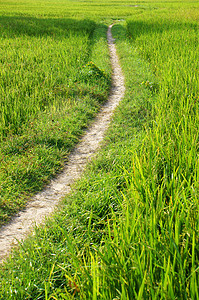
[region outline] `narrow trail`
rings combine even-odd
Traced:
[[[103,139],[106,130],[109,124],[115,108],[123,97],[125,92],[124,79],[116,52],[116,47],[115,47],[111,32],[112,25],[110,25],[107,32],[107,37],[112,67],[112,85],[110,95],[108,101],[101,109],[99,113],[89,129],[85,133],[85,134],[69,157],[69,160],[61,174],[57,177],[41,192],[35,195],[27,205],[25,209],[17,214],[8,225],[3,226],[0,231],[0,263],[8,255],[12,247],[20,241],[24,239],[26,235],[30,232],[34,225],[38,225],[52,212],[59,201],[62,198],[71,190],[70,186],[80,177],[88,161],[93,157],[100,145],[100,143]]]

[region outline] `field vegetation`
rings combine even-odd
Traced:
[[[74,188],[73,192],[67,196],[54,216],[41,228],[36,228],[35,234],[22,243],[2,267],[0,290],[1,299],[164,299],[199,299],[198,287],[199,283],[199,173],[198,150],[199,145],[198,76],[198,56],[199,50],[198,35],[198,3],[189,1],[182,2],[137,2],[129,10],[125,8],[118,17],[127,19],[112,28],[126,81],[126,95],[116,112],[106,137],[103,148]],[[109,80],[109,66],[106,59],[106,64],[95,63],[94,71],[105,69],[94,81],[88,88],[86,96],[90,99],[91,87],[101,90],[101,86],[106,83],[103,97],[94,97],[99,102],[106,97]],[[101,37],[88,49],[93,49],[89,55],[95,55],[100,43],[105,44],[105,27],[97,24],[95,19],[94,34],[101,32]],[[85,86],[85,73],[93,67],[88,58],[82,62],[81,73],[84,80],[74,80],[72,86],[82,90]],[[53,107],[59,107],[59,97],[49,105],[37,112],[39,116],[47,115]],[[19,133],[3,132],[8,135],[2,139],[2,143],[9,143],[9,135],[21,137],[24,129],[19,127]],[[94,20],[95,14],[90,13],[92,5],[87,5],[84,13]],[[101,18],[102,23],[110,21],[111,11]],[[127,2],[114,2],[118,5],[133,5]],[[112,6],[113,2],[108,2],[107,6]],[[70,95],[68,88],[65,95]],[[84,14],[80,8],[79,15]],[[104,2],[101,6],[104,12]],[[75,8],[71,4],[71,11]],[[71,112],[71,105],[67,112]],[[58,111],[62,114],[62,107]],[[95,9],[97,4],[93,2]],[[64,144],[62,151],[66,148]]]
[[[0,224],[8,220],[10,216],[23,206],[30,194],[42,188],[54,174],[60,170],[70,151],[87,125],[89,120],[94,116],[100,104],[106,100],[110,84],[110,70],[104,34],[106,27],[102,25],[97,26],[95,22],[87,20],[57,19],[39,19],[31,17],[11,17],[0,18],[1,30],[0,59],[1,70],[0,89],[0,157],[1,161],[0,172]]]

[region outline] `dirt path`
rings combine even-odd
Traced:
[[[11,247],[26,236],[33,226],[33,225],[41,223],[44,218],[50,214],[63,196],[71,190],[70,185],[81,176],[81,174],[90,158],[93,156],[99,147],[105,132],[110,122],[114,110],[124,95],[125,90],[124,83],[124,78],[119,63],[114,42],[111,33],[112,24],[108,29],[107,36],[113,73],[112,78],[112,86],[110,95],[107,103],[103,106],[98,115],[79,143],[69,157],[69,160],[62,173],[47,186],[44,190],[33,197],[32,201],[30,201],[26,207],[26,209],[18,213],[8,225],[3,226],[0,232],[0,262],[2,262],[4,257],[9,254]]]

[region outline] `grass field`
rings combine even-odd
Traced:
[[[105,39],[106,24],[113,19],[126,19],[112,27],[126,81],[126,95],[116,112],[106,137],[103,149],[89,167],[71,195],[67,196],[53,218],[49,220],[45,226],[36,229],[35,235],[26,240],[7,262],[1,267],[0,278],[0,299],[199,299],[198,287],[199,283],[199,174],[198,151],[199,144],[198,79],[198,55],[199,51],[198,34],[199,9],[197,2],[138,1],[133,4],[129,1],[89,2],[78,1],[68,2],[59,1],[53,10],[53,1],[23,2],[6,1],[0,5],[2,14],[1,26],[7,51],[2,51],[1,64],[6,63],[11,43],[16,43],[22,56],[23,48],[28,49],[30,73],[23,78],[34,76],[38,93],[38,99],[33,92],[29,99],[38,104],[37,112],[34,103],[30,108],[30,113],[21,121],[8,126],[1,125],[2,147],[2,164],[6,165],[6,159],[10,164],[5,174],[13,174],[12,168],[19,165],[17,159],[27,159],[34,148],[39,149],[34,153],[43,160],[46,155],[40,145],[47,151],[55,153],[60,158],[55,160],[55,154],[51,155],[52,170],[59,170],[60,163],[74,144],[73,139],[65,141],[65,135],[61,134],[61,147],[56,139],[56,148],[52,148],[52,142],[48,141],[49,132],[54,128],[54,137],[61,130],[55,126],[57,121],[62,124],[65,133],[65,114],[76,116],[70,122],[74,124],[75,142],[80,133],[78,125],[85,111],[88,120],[95,113],[100,103],[106,98],[109,85],[110,70]],[[72,63],[77,59],[75,55],[60,68],[56,66],[46,84],[46,90],[39,87],[40,71],[31,72],[33,67],[44,70],[49,74],[49,54],[55,64],[72,49],[76,48],[78,38],[78,47],[84,47],[77,65]],[[31,84],[25,87],[25,80],[21,80],[20,66],[25,62],[16,59],[15,72],[9,71],[4,77],[10,84],[8,88],[11,97],[24,89],[31,90]],[[24,175],[19,172],[13,184],[7,183],[7,195],[9,196],[14,187],[18,188]],[[13,30],[13,23],[18,24],[29,20],[25,37],[24,30]],[[38,45],[41,39],[46,43],[35,53],[34,42]],[[98,75],[88,79],[87,73],[93,68]],[[45,44],[46,48],[41,60],[34,59],[33,52],[37,59]],[[31,34],[31,19],[38,34]],[[17,79],[18,74],[18,83],[14,88],[12,76]],[[56,38],[51,37],[51,24]],[[17,56],[10,50],[12,60]],[[23,186],[19,193],[27,193]],[[31,45],[27,48],[27,35]],[[74,19],[58,19],[62,16]],[[72,81],[68,88],[68,77]],[[68,70],[67,82],[64,75]],[[85,119],[80,127],[85,127]],[[40,189],[41,174],[38,180]],[[34,163],[31,170],[36,170]],[[48,178],[56,171],[51,171]],[[52,96],[46,97],[50,91]],[[43,103],[44,98],[50,100]],[[49,122],[49,127],[43,127]],[[7,206],[9,201],[5,197]],[[41,101],[37,101],[41,95]]]
[[[56,19],[39,19],[31,17],[0,17],[1,31],[2,32],[0,54],[1,60],[0,99],[0,138],[1,142],[0,149],[1,164],[0,169],[0,224],[5,221],[26,202],[28,195],[42,188],[55,173],[59,171],[70,151],[87,125],[89,120],[94,116],[100,104],[107,99],[110,82],[110,70],[105,37],[106,27],[88,20]]]

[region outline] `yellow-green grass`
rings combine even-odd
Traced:
[[[18,210],[24,205],[30,195],[43,187],[62,167],[70,151],[87,125],[89,120],[95,115],[101,103],[107,99],[110,83],[110,68],[106,43],[106,26],[100,25],[88,20],[60,19],[47,19],[28,17],[4,17],[0,18],[1,29],[0,48],[0,138],[1,142],[0,149],[0,158],[1,162],[0,171],[0,224],[6,221]]]
[[[198,190],[198,143],[199,137],[198,133],[199,119],[198,103],[199,99],[199,81],[198,74],[199,64],[198,60],[199,46],[198,40],[199,36],[198,23],[194,20],[188,22],[182,16],[177,18],[168,16],[163,18],[161,14],[156,16],[155,22],[153,16],[144,15],[144,18],[135,18],[127,22],[127,30],[133,44],[136,45],[137,50],[149,63],[158,81],[153,83],[146,79],[142,84],[152,91],[158,93],[158,98],[154,110],[153,125],[152,129],[148,130],[148,146],[144,151],[147,158],[146,162],[150,167],[150,175],[154,176],[155,183],[154,187],[150,182],[153,191],[154,199],[160,196],[160,189],[155,196],[154,191],[155,186],[161,187],[162,196],[168,203],[176,199],[182,202],[184,197],[190,200],[190,205],[195,205],[196,197]],[[154,200],[158,203],[160,200]]]
[[[100,20],[106,20],[112,18],[114,19],[130,17],[133,15],[142,15],[146,13],[150,14],[160,12],[164,15],[173,14],[179,15],[180,14],[184,16],[184,18],[192,18],[194,17],[198,19],[197,8],[198,10],[198,1],[192,0],[193,1],[187,0],[182,2],[181,0],[174,1],[160,0],[156,1],[150,0],[144,1],[140,0],[133,2],[130,0],[122,0],[124,1],[117,0],[101,1],[95,0],[91,1],[77,0],[60,0],[56,1],[50,0],[18,0],[20,1],[12,0],[3,0],[0,4],[0,13],[3,15],[16,15],[48,17],[62,17],[89,18]]]
[[[114,26],[113,31],[126,79],[126,96],[117,111],[109,131],[102,151],[90,167],[71,195],[67,196],[59,211],[46,225],[36,230],[35,236],[25,241],[6,264],[2,266],[0,290],[1,299],[144,299],[199,299],[198,289],[199,283],[199,214],[198,141],[198,58],[198,2],[187,2],[147,1],[134,3],[145,8],[135,7],[131,16],[126,7],[127,22]],[[76,15],[83,13],[77,10]],[[121,10],[120,18],[125,11]]]

